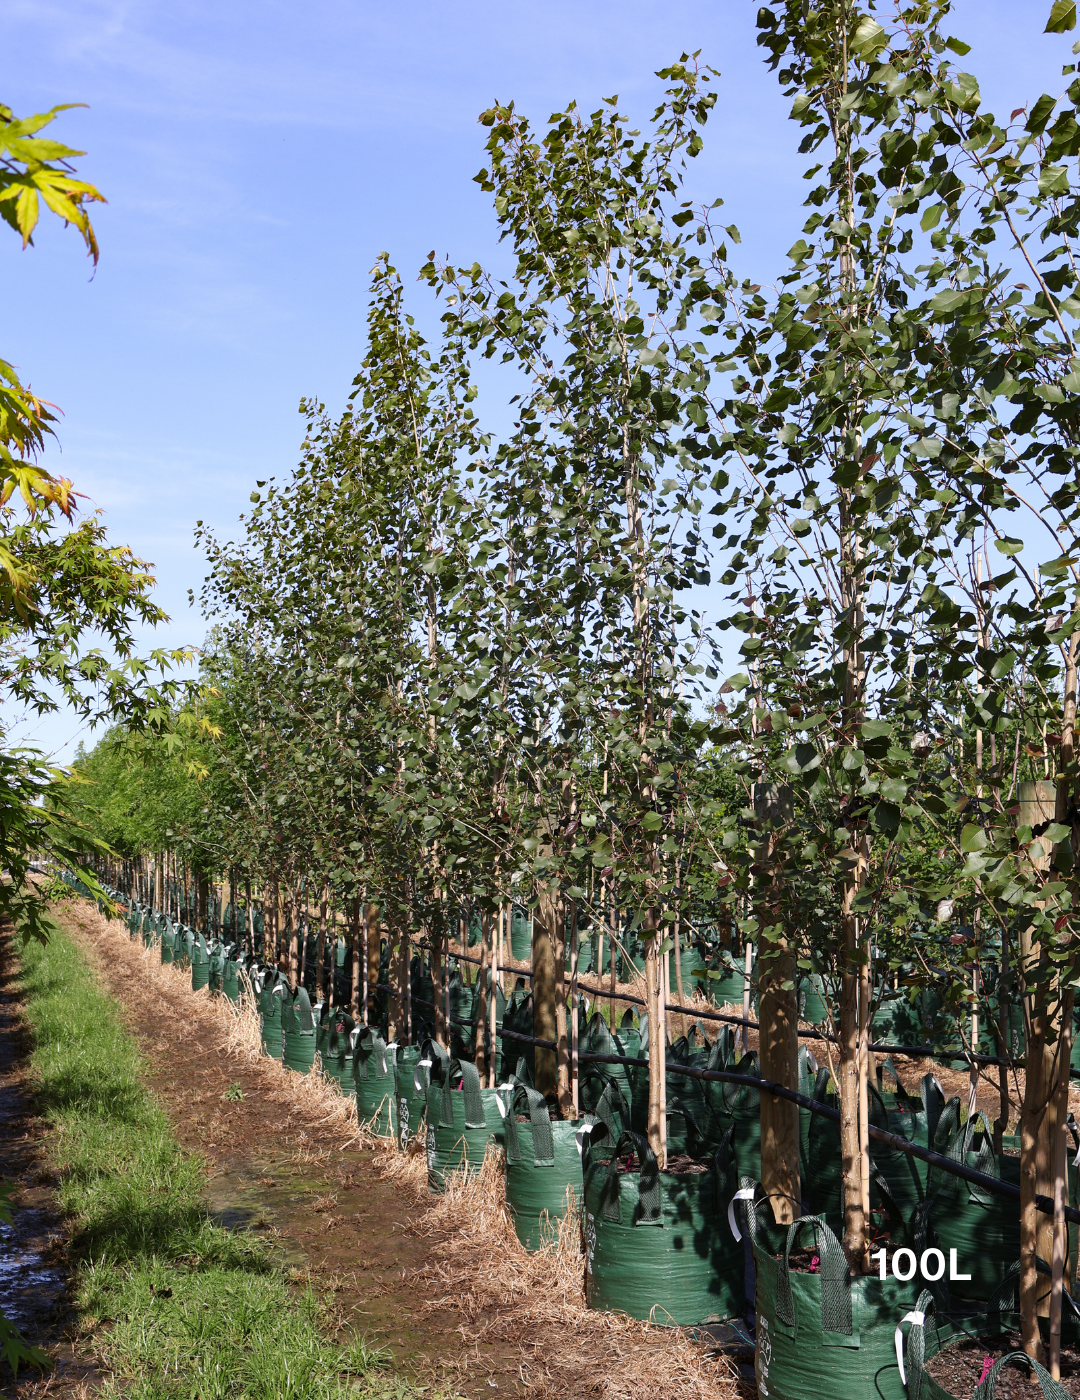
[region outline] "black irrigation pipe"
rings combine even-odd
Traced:
[[[899,1136],[870,1124],[869,1135],[874,1139],[1004,1198],[1019,1201],[1021,1193],[1018,1186],[988,1176],[931,1150],[920,1147]],[[772,1093],[839,1123],[840,1111],[771,1081],[727,1071],[703,1070],[668,1061],[667,1070],[710,1082],[735,1083]],[[647,1068],[649,1061],[643,1058],[579,1051],[580,1062],[613,1063]],[[550,1049],[556,1049],[556,1042],[536,1039],[511,1031],[499,1031],[500,1036]],[[1042,1213],[1054,1215],[1054,1203],[1050,1198],[1036,1194],[1035,1205]],[[1080,1210],[1066,1206],[1064,1210],[1065,1220],[1080,1225]]]
[[[940,1050],[931,1045],[907,1045],[875,1042],[870,1045],[870,1050],[896,1053],[917,1058],[958,1059],[963,1062],[1024,1068],[1024,1061],[972,1053],[963,1048]],[[666,1011],[694,1018],[719,1022],[760,1030],[760,1023],[731,1015],[685,1006],[675,1003],[666,1003]],[[591,993],[598,998],[607,998],[642,1006],[646,1005],[645,999],[582,983],[579,979],[578,989]],[[821,1040],[836,1044],[840,1039],[824,1031],[798,1029],[797,1034],[800,1038]],[[531,980],[532,973],[506,966],[503,970]],[[479,966],[481,961],[461,954],[450,954],[453,958]]]
[[[962,1063],[1020,1068],[1025,1068],[1025,1060],[977,1054],[962,1047],[941,1049],[929,1044],[914,1045],[872,1042],[869,1046],[870,1051],[898,1054],[914,1058],[932,1058],[938,1060],[958,1060]],[[674,1003],[666,1003],[666,1011],[699,1020],[706,1020],[743,1027],[752,1030],[760,1030],[760,1023],[735,1016]],[[613,992],[578,981],[578,989],[600,998],[612,999],[640,1006],[647,1006],[646,1000],[627,993]],[[839,1044],[839,1038],[825,1031],[801,1029],[796,1032],[800,1038]],[[501,970],[529,980],[534,976],[531,972],[506,966]],[[448,956],[481,967],[481,960],[464,954],[453,953]],[[387,983],[371,984],[378,989],[385,989],[399,999],[401,994],[393,991]],[[436,1004],[414,997],[416,1003],[432,1006]],[[1075,1076],[1080,1078],[1080,1071],[1074,1071]]]

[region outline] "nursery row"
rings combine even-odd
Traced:
[[[531,1014],[522,978],[501,1009],[497,1085],[487,1088],[462,1043],[469,1025],[454,1021],[456,1046],[445,1047],[419,1023],[415,1038],[387,1041],[383,1027],[358,1021],[336,997],[313,1002],[306,988],[237,945],[199,935],[135,902],[125,910],[129,936],[190,973],[192,987],[258,1005],[264,1052],[298,1074],[320,1070],[356,1101],[358,1121],[406,1151],[419,1140],[426,1150],[429,1190],[442,1192],[451,1173],[477,1171],[493,1145],[505,1158],[506,1205],[525,1250],[550,1248],[566,1218],[581,1223],[589,1307],[618,1310],[664,1325],[703,1327],[724,1323],[755,1339],[755,1367],[761,1396],[797,1400],[810,1394],[870,1400],[952,1394],[932,1380],[939,1358],[954,1381],[979,1347],[980,1360],[1005,1356],[1018,1325],[1019,1219],[1016,1198],[994,1189],[1019,1183],[1019,1142],[1008,1135],[995,1153],[991,1124],[945,1096],[933,1074],[924,1075],[917,1098],[907,1091],[890,1060],[881,1063],[870,1091],[872,1124],[901,1144],[872,1146],[873,1269],[855,1271],[838,1239],[843,1227],[839,1132],[833,1078],[803,1046],[799,1054],[801,1218],[779,1225],[761,1185],[761,1088],[757,1055],[741,1052],[730,1024],[710,1041],[703,1020],[665,1049],[666,1162],[662,1166],[648,1144],[648,1033],[631,1010],[613,1027],[597,1012],[579,1022],[581,1115],[570,1119],[534,1087]],[[1080,1313],[1067,1292],[1062,1329],[1066,1382],[1072,1344],[1080,1344]],[[1069,1226],[1069,1273],[1075,1272],[1078,1234]],[[1068,1199],[1078,1205],[1078,1171],[1069,1166]],[[902,1150],[903,1142],[931,1151],[929,1161]],[[1080,1135],[1070,1117],[1069,1130],[1080,1158]],[[967,1165],[969,1180],[950,1172],[949,1165]],[[1039,1270],[1048,1296],[1049,1265]]]

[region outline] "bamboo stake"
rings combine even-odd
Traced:
[[[488,1063],[488,1088],[494,1088],[496,1084],[496,1056],[498,1044],[497,1033],[497,1012],[498,990],[501,986],[500,977],[501,961],[499,943],[502,936],[505,904],[500,904],[497,917],[496,932],[492,955],[491,991],[489,1009],[489,1031],[490,1053]]]
[[[579,994],[578,989],[579,939],[577,899],[573,899],[571,907],[571,1013],[570,1044],[571,1053],[570,1078],[572,1116],[576,1120],[579,1110],[579,1017],[578,1008]]]
[[[1048,1368],[1053,1379],[1060,1381],[1061,1324],[1068,1237],[1064,1214],[1067,1194],[1067,1134],[1068,1096],[1070,1073],[1073,991],[1069,990],[1064,996],[1057,1052],[1058,1057],[1053,1152],[1053,1199],[1054,1205],[1048,1360]]]

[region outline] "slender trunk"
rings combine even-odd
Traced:
[[[570,1018],[570,1069],[571,1117],[576,1120],[579,1113],[579,1016],[578,1007],[579,1001],[578,978],[579,951],[578,907],[576,898],[572,903],[570,945],[571,971]]]
[[[552,930],[556,915],[554,902],[549,891],[545,889],[541,893],[539,906],[532,915],[532,980],[534,1036],[538,1039],[557,1041],[558,1031],[556,1012],[556,983],[554,937]],[[554,1051],[536,1047],[534,1058],[534,1076],[536,1089],[549,1098],[557,1095],[557,1058]]]
[[[377,998],[374,994],[380,971],[380,948],[378,906],[369,901],[365,907],[365,935],[364,939],[365,979],[365,994],[364,1017],[365,1024],[370,1024]]]
[[[299,972],[299,959],[300,923],[297,891],[290,889],[290,896],[287,905],[287,966],[290,988],[294,993],[297,989]]]
[[[489,911],[485,908],[481,914],[481,936],[477,998],[476,1033],[474,1052],[474,1062],[482,1084],[488,1082],[488,1073],[486,1045],[488,1022],[489,996],[487,978],[489,967],[488,945],[491,934],[491,921]]]
[[[555,906],[554,949],[554,984],[557,1050],[557,1094],[560,1110],[564,1118],[572,1116],[572,1098],[570,1068],[570,1053],[567,1010],[566,967],[567,942],[566,937],[566,901],[560,897]]]
[[[360,946],[360,920],[361,900],[357,895],[350,903],[350,951],[352,972],[350,1013],[354,1021],[360,1022],[362,1009],[361,996],[366,1005],[366,956],[362,958]]]
[[[1068,1190],[1067,1122],[1074,991],[1069,987],[1063,998],[1057,1056],[1054,1100],[1052,1153],[1054,1213],[1051,1258],[1051,1286],[1049,1316],[1048,1368],[1054,1380],[1060,1380],[1061,1331],[1063,1294],[1066,1283],[1068,1232],[1064,1214]]]
[[[500,1043],[497,1035],[498,1027],[498,994],[503,960],[500,945],[503,932],[505,905],[500,904],[497,918],[496,933],[493,945],[493,954],[491,984],[488,1015],[489,1019],[489,1044],[490,1052],[487,1083],[489,1088],[495,1088],[497,1077],[496,1068]]]
[[[325,983],[325,967],[327,936],[327,923],[328,889],[327,883],[324,879],[321,887],[319,913],[318,940],[316,970],[316,1001],[321,1002],[330,1000]]]
[[[1049,1002],[1052,994],[1051,977],[1045,952],[1033,938],[1030,924],[1020,932],[1020,983],[1023,995],[1026,1039],[1024,1096],[1021,1109],[1020,1222],[1020,1268],[1019,1289],[1022,1343],[1027,1354],[1044,1363],[1045,1357],[1038,1320],[1049,1315],[1049,1298],[1039,1281],[1036,1260],[1051,1258],[1053,1223],[1044,1226],[1034,1201],[1037,1194],[1051,1194],[1051,1101],[1053,1097],[1053,1032]],[[1020,784],[1019,824],[1038,828],[1054,818],[1057,795],[1053,784],[1043,782]],[[1048,873],[1050,860],[1049,851],[1032,861],[1038,871]]]
[[[649,1097],[648,1104],[648,1141],[662,1171],[666,1165],[666,1123],[663,1107],[662,1087],[665,1074],[663,1035],[661,1020],[659,937],[654,913],[650,913],[646,927],[646,957],[645,962],[646,998],[648,1014]]]
[[[853,911],[856,888],[853,880],[848,880],[844,886],[842,915],[843,953],[841,985],[839,1068],[840,1135],[845,1229],[845,1241],[854,1261],[861,1267],[865,1251],[866,1221],[862,1190],[861,1149],[859,1123],[859,952],[858,921]]]

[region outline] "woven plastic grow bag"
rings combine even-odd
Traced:
[[[690,1326],[739,1316],[745,1307],[743,1246],[733,1237],[726,1215],[726,1203],[736,1184],[729,1138],[713,1162],[685,1172],[661,1172],[644,1136],[624,1131],[613,1145],[596,1127],[586,1140],[584,1182],[587,1305],[598,1310],[618,1311],[662,1325]],[[637,1156],[638,1171],[620,1171],[620,1158],[628,1148]]]
[[[1000,1348],[1004,1332],[1020,1330],[1016,1282],[1019,1264],[1011,1268],[984,1313],[941,1318],[938,1313],[936,1298],[928,1291],[922,1292],[913,1310],[896,1319],[894,1342],[898,1361],[902,1362],[908,1400],[969,1400],[968,1396],[957,1397],[941,1386],[925,1368],[925,1363],[950,1345],[971,1341],[979,1342],[981,1351],[988,1345]],[[994,1400],[999,1374],[1012,1363],[1036,1377],[1045,1400],[1069,1400],[1070,1392],[1053,1380],[1039,1364],[1029,1360],[1022,1352],[1012,1352],[1000,1357],[975,1390],[975,1400]],[[1080,1317],[1076,1304],[1066,1289],[1063,1296],[1062,1343],[1075,1347],[1080,1341]],[[1038,1318],[1044,1342],[1048,1339],[1048,1318]],[[1049,1274],[1050,1268],[1041,1259],[1037,1261],[1040,1273]]]
[[[956,1297],[984,1302],[996,1291],[1005,1273],[1020,1252],[1019,1204],[934,1167],[928,1172],[927,1193],[930,1204],[930,1220],[942,1251],[957,1250],[958,1273],[971,1275],[969,1279],[958,1279],[949,1285]],[[961,1128],[959,1098],[952,1098],[943,1110],[934,1139],[935,1150],[989,1176],[1019,1186],[1020,1157],[994,1153],[990,1126],[980,1112]],[[1068,1170],[1068,1204],[1077,1205],[1077,1168],[1070,1159]],[[1076,1233],[1070,1230],[1070,1255],[1075,1259]]]
[[[321,1008],[316,1044],[324,1073],[338,1084],[344,1094],[350,1096],[354,1093],[352,1032],[355,1028],[355,1021],[346,1011],[338,1007],[331,1008],[325,1005]]]
[[[357,1028],[353,1053],[353,1068],[358,1118],[362,1124],[367,1124],[376,1136],[389,1137],[396,1135],[396,1088],[394,1063],[397,1046],[393,1042],[388,1046],[380,1033],[369,1025]]]
[[[224,968],[227,957],[225,945],[219,940],[215,940],[210,946],[209,952],[208,985],[211,993],[217,994],[221,991]]]
[[[306,987],[299,986],[293,995],[285,995],[282,1000],[281,1020],[282,1030],[282,1061],[286,1068],[305,1075],[313,1068],[316,1050],[318,1011],[313,1009]]]
[[[761,1400],[807,1400],[811,1397],[827,1397],[831,1400],[906,1400],[895,1348],[895,1326],[901,1315],[913,1309],[923,1284],[870,1275],[851,1276],[842,1247],[825,1221],[816,1216],[806,1216],[787,1227],[780,1250],[774,1248],[778,1236],[767,1202],[744,1197],[755,1185],[744,1180],[739,1201],[732,1203],[732,1218],[742,1207],[753,1248],[756,1276],[755,1303],[757,1326],[755,1373]],[[789,1262],[793,1243],[808,1232],[820,1260],[813,1273],[792,1271]]]
[[[522,962],[530,961],[532,954],[532,940],[531,917],[523,907],[515,905],[512,910],[510,922],[510,934],[511,954],[515,961]]]
[[[191,984],[193,990],[199,990],[208,985],[210,973],[210,951],[203,934],[191,935],[189,955],[191,970]]]
[[[760,1176],[760,1092],[754,1086],[708,1081],[705,1092],[713,1120],[723,1133],[732,1128],[732,1142],[740,1177],[756,1179]],[[707,1066],[708,1070],[723,1070],[760,1079],[757,1057],[752,1052],[739,1058],[732,1028],[726,1025],[712,1046]]]
[[[266,1054],[275,1059],[280,1060],[282,1055],[282,1006],[284,997],[289,994],[287,981],[279,971],[274,970],[265,977],[260,996],[261,1034],[263,1048]]]
[[[241,993],[240,972],[241,965],[239,961],[230,957],[226,957],[221,978],[221,991],[231,1002],[239,1002]]]
[[[504,1132],[496,1090],[481,1089],[475,1064],[455,1058],[447,1062],[437,1061],[432,1065],[432,1081],[428,1090],[426,1108],[426,1142],[429,1191],[439,1195],[445,1190],[449,1173],[461,1170],[476,1172],[482,1166],[489,1144],[504,1142]]]
[[[435,1052],[430,1049],[431,1041],[426,1055],[422,1047],[410,1046],[399,1049],[395,1062],[396,1129],[399,1146],[406,1150],[420,1131],[425,1112],[427,1091],[429,1086],[431,1057]],[[435,1049],[445,1055],[440,1046]]]
[[[565,1216],[570,1203],[567,1195],[580,1201],[583,1188],[582,1159],[577,1137],[581,1124],[574,1122],[552,1122],[543,1096],[531,1086],[516,1084],[509,1091],[505,1124],[506,1164],[506,1199],[518,1239],[527,1251],[536,1251],[557,1234],[557,1222]],[[518,1114],[528,1114],[528,1121],[517,1122]]]

